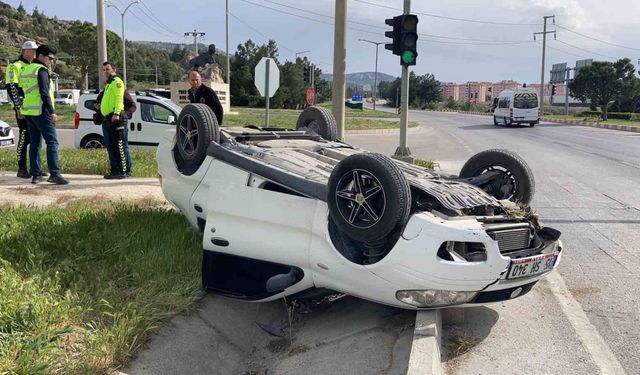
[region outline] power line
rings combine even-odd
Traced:
[[[556,23],[556,27],[557,27],[575,34],[583,37],[589,39],[613,46],[617,47],[631,50],[640,51],[640,49],[617,44],[606,41],[580,33],[574,30],[572,30],[564,26],[557,24]]]
[[[486,46],[497,45],[495,46],[512,45],[527,44],[536,43],[533,41],[519,41],[497,42],[485,42],[487,43],[479,42],[459,42],[443,41],[430,39],[426,39],[422,38],[420,41],[438,43],[442,44],[465,45],[481,45]]]
[[[560,40],[558,40],[556,39],[555,41],[568,46],[591,54],[600,56],[613,60],[617,59],[614,57],[609,56],[605,55],[592,51],[573,45]]]
[[[435,14],[420,12],[413,11],[412,13],[429,17],[465,22],[476,23],[497,25],[520,26],[539,26],[542,24],[536,23],[515,23],[507,22],[489,21],[469,19],[461,18],[451,17]],[[398,11],[403,11],[403,9],[393,7],[371,2],[364,0],[356,0],[354,1],[382,8],[390,9]]]
[[[229,11],[229,15],[230,15],[235,19],[244,25],[249,28],[263,37],[267,40],[275,40],[264,34],[241,19],[230,12]],[[295,51],[281,44],[278,45],[283,48],[285,48],[284,49],[295,53]]]
[[[418,36],[446,39],[476,42],[481,42],[479,43],[456,43],[433,40],[425,39],[420,39],[425,41],[445,44],[490,45],[503,45],[531,43],[530,41],[507,41],[497,40],[479,39],[463,38],[450,36],[430,34],[421,34]],[[241,0],[241,1],[268,9],[274,11],[300,18],[310,20],[315,22],[333,26],[334,22],[327,22],[297,14],[270,7],[257,3],[246,0]],[[334,17],[315,12],[308,11],[303,9],[276,2],[271,0],[265,0],[263,1],[300,11],[334,20]],[[352,24],[356,24],[379,29],[384,32],[387,28],[384,27],[356,21],[348,21]],[[373,32],[369,30],[365,30],[352,27],[348,29],[375,35],[380,37],[380,33]]]
[[[566,51],[562,49],[556,48],[551,46],[547,46],[547,48],[566,54],[583,59],[586,59],[586,57],[570,52]]]
[[[159,30],[154,27],[153,27],[146,22],[135,12],[133,8],[130,8],[130,13],[139,21],[146,26],[155,33],[161,34],[172,37],[172,35],[167,34],[164,32]],[[124,7],[126,5],[120,0],[117,1]]]
[[[176,34],[177,35],[178,33],[169,27],[157,17],[153,11],[146,5],[146,3],[141,0],[140,3],[142,6],[141,11],[149,16],[151,20],[164,29],[172,34]]]

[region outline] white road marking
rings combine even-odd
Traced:
[[[591,323],[580,305],[571,294],[561,276],[557,271],[552,271],[547,278],[551,290],[558,301],[565,315],[571,323],[579,338],[583,346],[591,356],[603,375],[625,375],[625,371],[609,347]]]

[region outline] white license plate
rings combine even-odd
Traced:
[[[0,143],[0,147],[4,146],[8,146],[13,144],[12,140],[1,140]]]
[[[548,254],[544,254],[532,257],[512,260],[506,279],[512,279],[526,277],[544,273],[553,270],[557,257],[558,253],[552,253]]]

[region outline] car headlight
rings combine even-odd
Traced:
[[[420,308],[431,308],[457,305],[466,303],[474,299],[478,292],[462,291],[432,290],[401,290],[396,292],[396,298],[400,301],[409,305]]]

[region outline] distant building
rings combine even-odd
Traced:
[[[444,100],[447,101],[451,100],[456,101],[460,100],[459,99],[459,88],[457,83],[449,82],[444,82],[446,83],[441,83],[441,88],[443,95]]]

